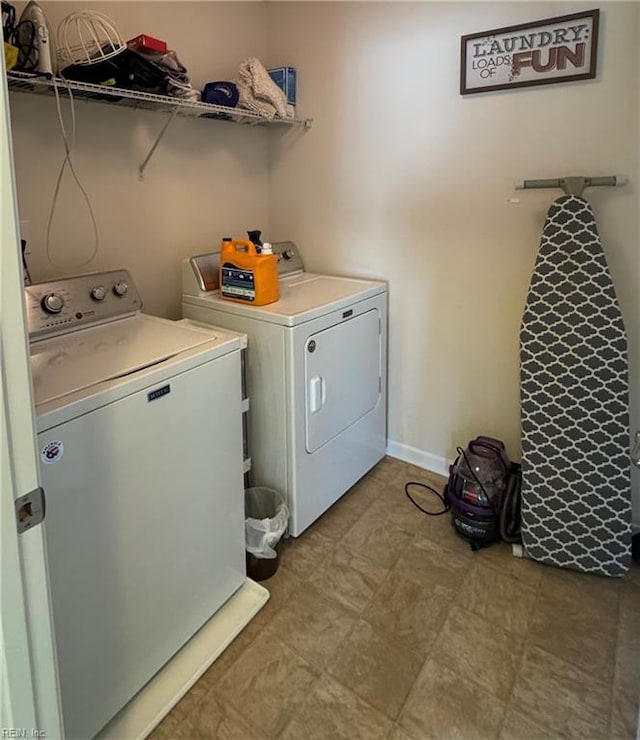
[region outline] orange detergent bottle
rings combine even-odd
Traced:
[[[279,299],[279,285],[278,280],[277,257],[272,253],[258,253],[254,244],[250,241],[225,238],[222,241],[220,259],[219,294],[223,299],[260,306],[274,302]]]

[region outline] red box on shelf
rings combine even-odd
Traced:
[[[137,51],[141,51],[162,53],[166,53],[168,49],[166,42],[154,38],[147,35],[142,34],[126,42],[128,47]]]

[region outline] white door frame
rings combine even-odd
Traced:
[[[0,180],[1,184],[0,243],[0,636],[0,729],[17,731],[16,736],[58,738],[63,736],[48,584],[43,526],[37,526],[21,535],[17,533],[14,500],[40,486],[27,336],[25,326],[24,297],[9,110],[4,56],[0,54],[0,69],[2,90],[0,96]]]

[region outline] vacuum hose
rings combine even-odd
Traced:
[[[499,529],[500,537],[503,541],[511,544],[516,543],[521,543],[521,496],[522,474],[521,466],[516,463],[512,463],[511,468],[509,472],[507,486],[503,498],[499,513]]]

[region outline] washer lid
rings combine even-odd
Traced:
[[[139,314],[135,316],[88,328],[31,344],[31,367],[36,405],[47,403],[106,381],[115,379],[161,363],[181,353],[203,345],[210,347],[219,345],[221,355],[238,345],[238,340],[223,333],[187,328],[165,319]]]
[[[301,324],[384,292],[388,289],[385,282],[322,275],[302,272],[280,279],[280,300],[264,306],[255,306],[222,299],[214,292],[202,297],[183,295],[183,301],[205,307],[215,303],[216,309],[273,323],[291,326]]]

